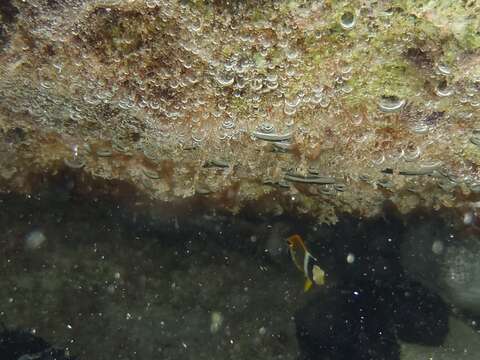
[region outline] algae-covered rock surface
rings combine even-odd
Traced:
[[[250,201],[269,198],[265,210],[273,213],[293,211],[314,214],[320,222],[334,223],[340,213],[353,213],[368,217],[378,214],[385,199],[393,202],[404,213],[420,205],[434,209],[463,206],[463,201],[475,199],[480,188],[478,116],[480,101],[480,5],[475,1],[245,1],[77,0],[73,1],[5,0],[0,7],[0,78],[1,173],[3,190],[29,191],[29,174],[54,170],[64,163],[99,178],[124,180],[154,198],[165,201],[202,196],[212,198],[217,205],[236,213]]]

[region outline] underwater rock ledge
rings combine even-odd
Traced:
[[[63,164],[100,178],[122,180],[158,200],[171,201],[201,195],[228,202],[228,210],[238,212],[246,203],[268,197],[277,214],[293,210],[316,217],[319,222],[334,223],[340,213],[356,214],[365,218],[378,215],[387,199],[404,214],[419,206],[428,208],[463,207],[479,200],[480,182],[479,164],[480,48],[480,3],[473,1],[454,2],[376,1],[274,1],[250,2],[147,0],[120,1],[116,0],[33,1],[5,0],[0,7],[0,152],[0,174],[3,191],[27,191],[31,173],[54,172]]]

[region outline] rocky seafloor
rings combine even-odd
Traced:
[[[456,215],[421,212],[406,218],[386,203],[383,216],[366,221],[345,215],[337,225],[319,225],[314,218],[306,216],[266,216],[254,206],[236,216],[211,209],[203,199],[175,206],[168,203],[153,202],[127,185],[119,183],[104,183],[67,168],[54,176],[38,176],[36,190],[28,196],[13,193],[1,195],[0,321],[5,328],[0,334],[0,352],[8,350],[7,332],[21,329],[66,351],[65,358],[78,359],[319,359],[446,359],[476,359],[479,355],[480,281],[479,248],[475,247],[476,219],[462,227],[448,219]],[[326,284],[304,293],[302,276],[288,256],[285,238],[294,233],[300,233],[326,273]],[[29,351],[25,348],[5,360],[18,359]],[[37,350],[31,358],[51,359]]]

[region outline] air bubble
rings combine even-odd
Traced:
[[[72,157],[70,158],[65,158],[64,161],[65,165],[66,165],[71,168],[75,169],[79,169],[84,167],[86,162],[82,157]]]
[[[330,102],[330,97],[326,95],[324,95],[324,97],[323,95],[320,101],[319,104],[322,108],[327,108],[329,106]]]
[[[69,167],[75,169],[79,169],[84,167],[86,163],[86,161],[83,157],[79,155],[78,151],[78,147],[76,144],[73,148],[73,155],[64,159],[64,163]]]
[[[142,170],[143,170],[144,175],[151,179],[159,179],[160,177],[160,175],[156,171],[143,168]]]
[[[348,94],[352,92],[353,91],[353,87],[347,84],[344,84],[341,88],[341,90],[344,94]]]
[[[422,122],[416,122],[411,125],[410,128],[411,131],[417,134],[424,134],[428,132],[429,130],[429,126],[426,124]]]
[[[340,20],[340,24],[344,29],[348,30],[352,29],[355,25],[356,23],[356,19],[354,13],[347,11],[342,15]]]
[[[200,143],[204,140],[205,136],[205,134],[199,131],[193,131],[191,135],[192,140],[196,143]]]
[[[300,103],[302,100],[300,96],[296,96],[290,99],[285,98],[285,105],[292,108],[296,108]]]
[[[404,152],[403,157],[406,162],[411,162],[416,160],[420,157],[421,151],[419,147],[415,147],[414,149],[408,149]]]
[[[291,116],[295,114],[296,112],[296,107],[288,106],[290,105],[285,104],[284,109],[284,113],[289,116]]]
[[[217,74],[216,79],[219,84],[224,87],[226,87],[231,86],[234,82],[234,74],[232,73],[230,73],[226,72],[228,73],[223,73]]]
[[[100,157],[111,157],[112,155],[112,150],[108,148],[102,147],[103,148],[98,148],[96,151],[96,155]]]
[[[454,93],[453,89],[449,87],[446,81],[444,80],[439,83],[435,90],[435,92],[438,96],[442,97],[446,97],[451,95]]]
[[[437,64],[437,69],[439,73],[440,74],[446,76],[450,75],[451,73],[451,71],[447,64]]]
[[[290,60],[294,60],[298,58],[298,51],[297,51],[293,49],[288,49],[286,52],[287,59]]]
[[[250,86],[253,91],[258,91],[262,89],[263,83],[262,79],[257,77],[257,78],[252,79],[250,83]]]
[[[404,106],[406,102],[406,101],[395,96],[385,96],[380,99],[380,100],[378,104],[379,107],[382,112],[389,113],[393,113],[401,111]]]

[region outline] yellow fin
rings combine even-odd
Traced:
[[[304,292],[306,292],[312,287],[313,283],[310,279],[307,278],[304,285]]]
[[[313,282],[318,285],[320,286],[325,284],[325,273],[318,265],[314,265],[312,271],[313,278]]]

